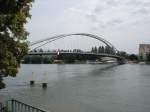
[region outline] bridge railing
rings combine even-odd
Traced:
[[[39,108],[37,108],[35,107],[24,103],[14,99],[11,100],[7,101],[7,104],[6,108],[7,106],[6,110],[2,111],[3,112],[48,112]]]

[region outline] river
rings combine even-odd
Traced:
[[[146,65],[131,64],[127,64],[115,66],[111,66],[100,64],[94,64],[96,65],[88,64],[44,64],[37,65],[31,64],[23,64],[19,70],[16,78],[8,77],[4,80],[7,85],[6,89],[0,90],[0,99],[7,99],[14,98],[25,103],[53,112],[150,112],[150,66]],[[48,82],[48,88],[43,90],[41,84],[43,82]],[[31,79],[35,79],[35,87],[30,87],[29,83]],[[34,76],[32,76],[32,72],[34,72]]]

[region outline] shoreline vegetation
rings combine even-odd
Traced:
[[[23,60],[22,59],[22,64],[100,64],[113,63],[117,61],[115,59],[114,61],[112,60],[113,61],[107,60],[97,60],[99,59],[94,60],[78,59],[70,57],[68,57],[62,60],[63,59],[56,59],[55,57],[51,56],[47,57],[49,56],[42,56],[44,57],[40,56],[25,56]]]
[[[23,63],[21,64],[84,64],[88,63],[95,64],[93,63],[98,64],[109,63],[109,61],[108,60],[104,60],[100,58],[98,59],[93,59],[89,60],[85,59],[82,57],[78,57],[78,58],[74,56],[66,56],[62,59],[58,59],[60,58],[54,55],[28,55],[24,56],[24,57],[21,62]],[[129,54],[123,51],[121,51],[116,54],[118,55],[125,58],[126,62],[126,63],[133,64],[139,63],[140,64],[150,64],[150,58],[149,58],[146,60],[142,60],[138,55],[134,54]],[[109,52],[108,53],[112,51],[113,50],[105,50],[106,48],[102,46],[98,47],[100,48],[94,47],[92,47],[91,52],[94,53],[100,53],[107,52],[105,53]],[[82,50],[78,49],[73,49],[75,50],[70,51],[72,50],[68,50],[66,51],[74,52],[83,52]],[[42,49],[37,49],[36,51],[34,50],[35,51],[31,51],[29,52],[46,52]],[[59,50],[64,52],[65,52],[65,50]],[[111,60],[115,62],[117,60]],[[46,51],[48,52],[51,50]]]
[[[62,59],[59,59],[59,57],[52,55],[26,55],[22,60],[22,64],[84,64],[88,63],[95,64],[93,63],[98,64],[109,63],[109,58],[108,60],[104,60],[100,58],[98,59],[94,59],[88,60],[81,57],[78,57],[78,58],[74,56],[66,56]],[[140,64],[150,64],[150,60],[149,58],[146,60],[142,60],[138,55],[134,54],[129,54],[123,51],[121,51],[116,54],[118,55],[125,58],[126,62],[126,63],[133,64],[139,63]],[[101,49],[106,47],[102,47],[96,48],[97,47],[92,47],[91,52],[94,53],[102,53],[103,51],[103,49]],[[79,49],[75,49],[72,51],[68,50],[71,52],[83,52]],[[44,52],[44,50],[42,49],[38,49],[35,51],[30,51],[33,52]],[[114,62],[116,62],[116,60],[114,60],[110,59]],[[59,51],[64,51],[65,53],[65,50],[61,50]],[[113,50],[109,50],[109,53],[111,51]],[[108,50],[106,50],[107,51],[108,53]]]
[[[56,58],[52,56],[42,56],[44,57],[40,56],[27,56],[29,55],[25,56],[23,60],[22,59],[22,64],[107,64],[116,62],[114,61],[103,60],[103,61],[101,60],[80,60],[69,58],[65,60],[54,59]],[[126,63],[131,64],[142,64],[140,65],[145,64],[150,65],[150,61],[144,61],[134,60],[126,59]]]

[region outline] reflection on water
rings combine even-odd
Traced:
[[[16,78],[11,78],[9,77],[4,80],[7,84],[7,88],[0,91],[1,100],[5,98],[5,99],[9,99],[10,97],[14,97],[19,100],[32,105],[43,108],[46,110],[50,110],[53,112],[149,112],[150,108],[150,73],[149,66],[145,65],[127,65],[129,64],[117,66],[115,65],[111,66],[98,64],[97,65],[83,64],[71,64],[67,65],[62,65],[22,65],[19,73]],[[41,84],[44,80],[44,73],[47,72],[48,88],[45,90],[42,89]],[[36,83],[34,87],[29,87],[29,82],[31,79],[33,70],[35,74]]]

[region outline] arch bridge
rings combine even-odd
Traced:
[[[88,38],[93,38],[103,43],[109,48],[113,49],[114,51],[114,53],[113,54],[105,53],[100,53],[84,52],[69,52],[59,51],[55,52],[57,51],[45,52],[29,52],[28,55],[55,55],[60,58],[65,59],[63,58],[69,56],[78,58],[78,57],[89,60],[92,59],[99,59],[103,57],[108,57],[117,59],[117,60],[120,64],[124,63],[124,58],[120,56],[117,55],[118,50],[109,42],[103,38],[99,36],[91,34],[85,33],[74,33],[72,34],[63,34],[50,37],[43,39],[30,43],[29,44],[29,48],[30,48],[35,45],[39,45],[33,49],[29,49],[32,50],[34,50],[40,47],[52,42],[60,39],[63,38],[71,36],[84,36]]]

